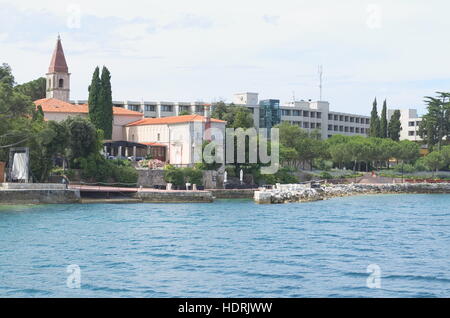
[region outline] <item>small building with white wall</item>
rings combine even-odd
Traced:
[[[166,162],[178,166],[191,166],[198,162],[197,151],[201,151],[204,140],[219,141],[223,146],[224,142],[226,121],[206,117],[199,115],[185,115],[183,116],[178,116],[159,118],[146,118],[126,125],[126,140],[142,144],[155,143],[166,146]]]

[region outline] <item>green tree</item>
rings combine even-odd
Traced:
[[[191,112],[187,110],[185,110],[181,111],[178,115],[178,116],[191,115]]]
[[[395,141],[399,141],[400,139],[400,135],[401,129],[402,129],[400,120],[401,114],[400,110],[395,110],[389,122],[388,131],[388,137]]]
[[[444,138],[448,139],[450,134],[450,93],[437,92],[438,96],[436,97],[426,97],[425,99],[427,106],[428,113],[424,115],[419,127],[419,134],[426,144],[427,143],[431,147],[437,146],[437,150],[441,150],[442,142]]]
[[[100,149],[99,140],[100,142],[99,134],[96,129],[94,125],[89,121],[79,116],[75,117],[70,117],[62,123],[67,127],[68,135],[68,156],[75,165],[77,165],[77,159],[82,158],[86,158],[90,155],[94,153],[98,153]]]
[[[103,108],[101,92],[101,81],[99,76],[99,72],[100,72],[98,67],[96,67],[92,77],[91,85],[89,87],[89,95],[88,99],[89,113],[89,118],[96,129],[102,129],[103,125],[102,118],[102,114],[104,110]]]
[[[399,146],[397,154],[397,158],[405,162],[409,163],[413,162],[419,158],[420,156],[420,146],[416,143],[408,140],[404,140],[399,142]]]
[[[378,115],[377,106],[377,102],[376,97],[373,103],[373,107],[371,112],[371,116],[369,132],[369,136],[372,137],[380,137],[381,135],[380,123],[380,119]]]
[[[219,102],[214,104],[213,103],[211,117],[222,120],[227,121],[227,128],[249,128],[254,127],[253,116],[249,109],[244,106],[237,106],[233,104],[227,105],[223,102]]]
[[[379,137],[383,138],[387,138],[388,136],[388,130],[387,111],[387,104],[386,100],[384,100],[383,105],[380,122],[380,135]]]
[[[46,79],[43,77],[38,78],[38,79],[15,86],[15,89],[19,92],[26,96],[27,96],[33,101],[40,99],[42,99],[46,97]]]
[[[434,173],[439,171],[439,169],[443,168],[445,164],[445,160],[440,151],[434,151],[425,156],[423,164],[431,171],[433,171],[433,175],[434,177]]]
[[[112,138],[113,120],[113,104],[112,99],[111,76],[109,70],[104,66],[102,69],[101,78],[101,82],[100,97],[101,103],[100,103],[102,111],[100,117],[101,127],[96,127],[104,130],[104,138],[108,140]]]

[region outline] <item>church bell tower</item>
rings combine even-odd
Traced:
[[[61,42],[60,36],[58,35],[56,46],[54,50],[48,71],[46,75],[46,98],[53,98],[68,102],[69,102],[70,98],[70,74],[68,71],[68,67],[65,58]]]

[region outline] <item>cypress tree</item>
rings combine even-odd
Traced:
[[[380,137],[383,138],[387,138],[388,134],[388,130],[387,111],[387,103],[385,99],[384,101],[381,115],[380,126]]]
[[[96,129],[102,129],[102,122],[101,117],[102,113],[101,104],[101,81],[99,75],[99,69],[97,66],[94,72],[91,83],[88,90],[89,90],[88,104],[89,110],[89,118],[91,122],[92,122]]]
[[[390,120],[388,128],[388,137],[395,141],[399,141],[400,139],[400,132],[402,128],[401,125],[400,119],[401,115],[400,110],[395,110]]]
[[[378,115],[377,106],[377,102],[376,97],[373,103],[373,107],[371,113],[371,117],[369,135],[371,137],[380,137],[381,133],[380,132],[380,119]]]
[[[112,139],[113,117],[113,108],[112,95],[111,80],[111,76],[109,70],[103,65],[101,76],[101,100],[102,113],[101,118],[102,124],[102,128],[104,132],[104,139]]]

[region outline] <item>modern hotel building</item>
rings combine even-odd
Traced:
[[[297,125],[310,132],[314,130],[319,130],[324,140],[336,134],[352,136],[355,135],[367,136],[370,124],[370,120],[369,116],[330,111],[329,103],[325,101],[299,101],[291,102],[281,105],[279,100],[275,99],[263,100],[259,101],[258,97],[258,93],[250,93],[249,92],[235,94],[232,99],[233,104],[247,107],[253,114],[255,127],[260,128],[270,128],[282,122],[288,122],[294,125]],[[181,113],[188,112],[191,114],[204,115],[206,110],[204,102],[174,102],[152,101],[113,101],[114,106],[143,113],[145,118],[157,118],[177,116]],[[87,104],[86,100],[79,101],[71,101],[75,104]]]

